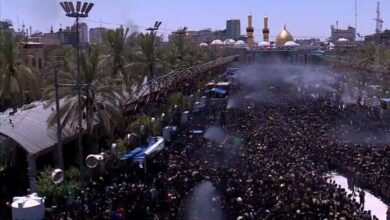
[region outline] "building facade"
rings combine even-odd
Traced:
[[[25,63],[29,64],[28,65],[33,67],[36,68],[41,71],[43,69],[45,61],[44,55],[44,51],[43,44],[38,42],[25,42],[27,43],[23,43],[23,50],[25,57]]]
[[[75,29],[67,27],[65,30],[60,30],[58,33],[61,43],[64,46],[69,46],[76,47],[77,45],[77,33]]]
[[[99,27],[95,28],[91,28],[89,31],[89,43],[92,44],[102,44],[104,40],[103,37],[106,32],[107,32],[107,28],[102,27]]]
[[[241,34],[241,29],[240,20],[238,19],[230,19],[232,20],[227,20],[226,25],[226,38],[231,39],[238,40],[240,38]]]
[[[79,26],[79,35],[80,45],[83,46],[84,46],[88,45],[89,41],[89,36],[88,27],[86,23],[80,23]]]
[[[180,31],[173,32],[168,36],[169,41],[175,40],[175,36],[176,37],[183,34],[194,43],[196,44],[205,43],[210,43],[214,40],[218,39],[221,40],[225,40],[226,38],[226,30],[221,30],[213,31],[210,29],[202,29],[204,30],[194,31],[188,31],[184,32]]]
[[[385,30],[384,32],[377,34],[376,34],[365,36],[365,44],[378,44],[378,43],[385,46],[390,47],[390,30]]]
[[[339,29],[332,25],[331,28],[331,41],[332,43],[336,43],[338,40],[343,38],[348,40],[349,41],[355,41],[356,32],[355,28],[349,26],[347,29]]]

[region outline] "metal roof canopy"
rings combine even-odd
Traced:
[[[48,119],[53,112],[54,107],[49,106],[45,109],[44,102],[39,101],[31,103],[35,105],[35,107],[26,110],[20,109],[13,115],[9,115],[10,109],[0,114],[0,134],[1,134],[13,140],[25,150],[28,154],[33,155],[37,154],[50,148],[57,144],[57,137],[56,126],[50,127],[48,125]],[[76,134],[77,129],[73,129],[67,126],[63,128],[62,132],[63,140],[70,138]]]

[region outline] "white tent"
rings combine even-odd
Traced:
[[[348,42],[349,40],[345,38],[340,38],[336,41],[339,42]]]
[[[266,47],[271,46],[270,42],[263,41],[258,44],[260,47]]]
[[[291,47],[299,46],[300,44],[297,43],[293,41],[287,41],[284,45],[284,46]]]
[[[226,39],[224,42],[225,44],[230,45],[234,45],[236,41],[233,39]]]
[[[203,42],[198,45],[201,47],[208,47],[208,44]]]
[[[213,40],[211,43],[211,45],[224,45],[224,42],[219,39],[215,39],[217,40]]]
[[[237,47],[246,47],[247,45],[243,40],[239,40],[235,42],[234,46]]]

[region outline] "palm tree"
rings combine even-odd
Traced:
[[[83,88],[81,101],[81,107],[87,127],[87,133],[90,137],[93,133],[93,127],[98,124],[102,125],[106,132],[110,134],[113,127],[116,123],[111,116],[118,114],[121,110],[121,104],[124,99],[121,92],[121,87],[113,86],[110,75],[105,74],[103,70],[103,59],[101,53],[101,49],[97,46],[92,46],[81,53],[80,60],[81,80],[83,85],[88,85]],[[62,105],[60,109],[62,128],[66,125],[72,129],[76,129],[78,118],[78,106],[77,89],[70,87],[61,87],[59,91],[62,99]],[[62,59],[64,65],[63,70],[59,71],[59,80],[65,84],[73,84],[77,81],[76,68],[74,57],[67,54]],[[53,85],[49,85],[44,92],[45,97],[48,101],[48,106],[55,101],[55,89]],[[53,126],[56,122],[56,115],[54,112],[49,119],[49,126]]]
[[[185,34],[180,34],[173,39],[173,44],[176,48],[178,52],[177,60],[179,68],[183,68],[188,67],[194,65],[198,63],[201,56],[200,52],[196,45],[189,39],[187,38]],[[183,30],[178,30],[178,32],[185,33],[186,29],[181,29]]]
[[[16,113],[17,109],[20,105],[24,104],[27,93],[28,95],[29,89],[31,92],[36,85],[36,78],[32,70],[28,66],[24,65],[21,58],[20,53],[19,45],[15,41],[11,33],[7,32],[1,32],[0,37],[0,96],[3,101],[8,102],[13,109],[12,114]]]
[[[125,72],[125,67],[127,62],[125,54],[127,48],[126,47],[126,41],[128,34],[129,30],[127,27],[126,29],[122,28],[119,28],[115,30],[110,30],[105,33],[104,38],[105,44],[107,47],[108,51],[107,60],[111,68],[111,74],[112,78],[117,79],[123,79]]]
[[[159,45],[162,40],[162,36],[157,36],[156,33],[152,32],[152,33],[143,34],[143,33],[138,34],[137,39],[138,47],[136,53],[135,61],[133,61],[133,66],[137,69],[141,68],[142,69],[142,73],[151,78],[155,77],[155,72],[157,65],[159,61],[158,57],[157,49]]]
[[[179,58],[179,52],[176,46],[171,44],[163,48],[164,53],[163,58],[164,56],[164,60],[163,64],[165,72],[169,72],[172,70],[176,69],[179,65],[179,61],[178,56]]]

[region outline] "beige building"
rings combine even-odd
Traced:
[[[331,41],[332,43],[336,43],[341,39],[345,39],[351,42],[351,41],[355,41],[355,38],[356,32],[355,28],[349,26],[347,29],[339,29],[333,25],[331,27]]]
[[[97,27],[95,28],[91,28],[89,31],[89,43],[92,44],[102,44],[104,41],[103,36],[104,38],[104,34],[107,32],[107,28],[101,27]]]
[[[25,62],[30,66],[37,68],[38,70],[42,70],[44,66],[45,59],[44,58],[44,51],[43,44],[38,42],[25,42],[27,43],[23,43],[23,51],[25,55]]]

